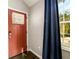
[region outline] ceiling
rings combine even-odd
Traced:
[[[24,0],[24,1],[27,5],[29,7],[33,6],[35,4],[41,0]]]
[[[40,1],[42,0],[23,0],[29,8],[30,7],[31,7]],[[58,2],[61,2],[66,0],[58,0]]]

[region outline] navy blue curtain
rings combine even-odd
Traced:
[[[43,50],[42,59],[62,59],[61,47],[60,36],[59,22],[58,8],[58,5],[57,0],[45,0],[45,11],[44,24],[44,37],[43,46]]]

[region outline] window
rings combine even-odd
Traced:
[[[60,35],[61,41],[62,49],[69,51],[70,47],[70,9],[69,4],[70,4],[69,0],[62,0],[64,1],[60,0],[58,2],[59,11],[59,15],[60,25]]]

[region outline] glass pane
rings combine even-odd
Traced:
[[[66,10],[64,13],[64,17],[65,21],[70,21],[70,14],[69,10]]]
[[[58,10],[59,8],[58,12],[59,10],[59,15],[60,27],[60,32],[61,44],[62,45],[65,47],[67,46],[69,49],[70,47],[69,48],[70,44],[70,23],[65,23],[65,21],[70,21],[70,0],[58,0]]]
[[[70,0],[65,0],[64,5],[63,3],[64,7],[63,6],[64,9],[64,15],[65,21],[69,21],[70,19]]]
[[[63,30],[63,25],[65,24],[61,23],[60,24],[60,33],[62,38]]]
[[[64,26],[64,35],[70,37],[70,23],[65,23]]]
[[[70,23],[65,23],[64,26],[64,46],[68,46],[69,48],[70,44]]]
[[[59,17],[60,19],[58,20],[63,21],[63,12],[64,8],[63,10],[63,4],[64,0],[58,0],[58,5]]]
[[[60,12],[59,17],[60,21],[63,21],[63,14],[61,13]]]

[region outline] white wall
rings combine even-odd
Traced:
[[[21,11],[28,12],[29,10],[29,9],[25,3],[21,0],[8,0],[8,7],[10,7]]]
[[[31,10],[30,14],[30,18],[28,22],[30,23],[28,24],[29,30],[29,35],[28,33],[29,40],[28,38],[29,45],[29,49],[33,50],[34,52],[41,56],[42,55],[42,51],[43,39],[43,32],[44,18],[44,5],[42,4],[44,4],[43,0],[41,1],[34,6],[33,7]]]

